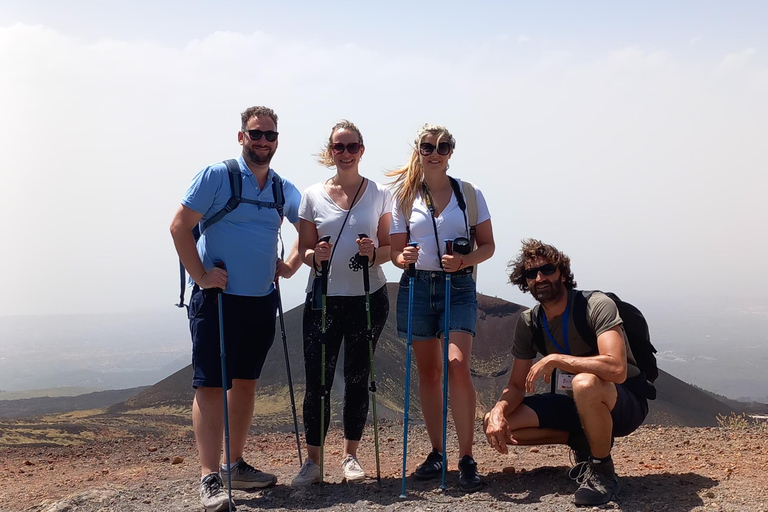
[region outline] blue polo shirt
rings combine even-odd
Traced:
[[[223,261],[228,274],[228,282],[225,292],[232,295],[251,296],[264,296],[272,292],[277,259],[278,232],[281,220],[277,210],[245,203],[241,203],[238,207],[206,230],[197,243],[198,252],[206,270],[213,268],[216,261]],[[196,175],[182,200],[183,205],[203,215],[201,223],[214,215],[224,207],[231,196],[231,190],[227,168],[223,161],[206,167]],[[274,172],[271,168],[264,188],[260,190],[257,180],[240,155],[238,160],[243,181],[242,197],[267,202],[274,202],[272,183]],[[299,221],[298,210],[302,195],[289,180],[281,177],[285,200],[284,215],[292,224]]]

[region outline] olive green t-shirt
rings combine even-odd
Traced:
[[[594,330],[596,337],[609,330],[622,325],[623,321],[620,316],[616,304],[607,296],[600,292],[595,292],[590,295],[587,304],[587,325]],[[538,351],[533,339],[532,322],[532,315],[536,313],[540,305],[521,313],[515,331],[512,353],[514,357],[527,360],[535,359]],[[575,356],[593,356],[598,354],[598,350],[582,339],[577,330],[571,313],[567,326],[567,331],[570,353]],[[561,315],[546,319],[551,335],[561,347],[565,347],[563,335],[563,319]],[[620,331],[624,340],[627,356],[627,378],[633,377],[640,374],[623,328]],[[563,353],[550,339],[547,334],[543,333],[544,342],[548,353]],[[569,300],[572,305],[574,294],[581,293],[571,289]]]

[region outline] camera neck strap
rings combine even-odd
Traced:
[[[430,212],[437,249],[438,260],[442,269],[441,252],[441,247],[437,231],[436,220],[436,210],[433,198],[425,181],[422,181],[422,193],[425,204]],[[463,207],[463,200],[459,202],[459,198],[457,195],[457,202],[458,202],[464,218],[465,228],[467,233],[467,237],[469,237],[469,229],[465,207]],[[455,193],[454,187],[452,185],[452,193]],[[449,178],[453,183],[453,178]]]

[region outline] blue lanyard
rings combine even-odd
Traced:
[[[549,330],[546,314],[542,309],[542,316],[543,326],[546,333],[550,340],[561,353],[571,354],[569,345],[568,334],[568,322],[570,314],[570,296],[565,310],[563,314],[562,323],[562,335],[565,347],[565,349],[557,342]]]

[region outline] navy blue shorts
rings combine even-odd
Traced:
[[[412,340],[424,340],[437,338],[443,333],[445,326],[445,273],[441,271],[417,271],[414,282],[414,294]],[[449,331],[469,332],[474,337],[477,318],[476,286],[471,274],[451,274],[451,281]],[[407,338],[408,319],[409,277],[405,271],[400,279],[397,300],[397,326],[399,335],[403,338]]]
[[[578,433],[583,431],[575,403],[572,397],[564,394],[545,393],[528,396],[524,398],[523,403],[529,407],[536,413],[539,420],[539,427]],[[621,384],[616,385],[617,393],[617,401],[611,413],[613,421],[613,437],[621,437],[630,434],[642,424],[648,413],[648,406],[646,398],[637,395]]]
[[[224,333],[227,375],[227,389],[232,388],[232,379],[258,379],[275,335],[277,303],[277,292],[273,290],[271,294],[261,297],[240,296],[223,294]],[[193,387],[222,387],[218,301],[218,293],[214,290],[202,290],[195,288],[190,299],[189,318],[193,346],[192,357],[192,364],[194,372]]]

